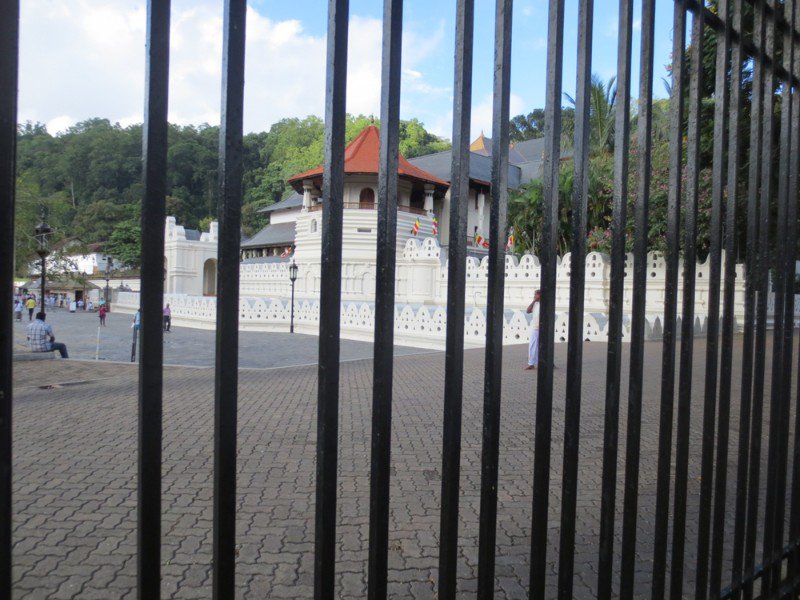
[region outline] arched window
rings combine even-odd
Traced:
[[[316,219],[312,219],[310,223],[310,233],[316,233],[317,231],[317,221]]]
[[[360,208],[373,208],[375,201],[375,194],[372,188],[367,187],[362,189],[360,193],[359,200]]]
[[[209,259],[204,262],[203,277],[203,296],[216,296],[216,283],[217,259]]]

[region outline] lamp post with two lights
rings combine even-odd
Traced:
[[[295,282],[297,278],[299,269],[294,260],[293,260],[289,267],[289,275],[291,283],[291,298],[290,321],[290,333],[294,333],[293,319],[294,321],[294,300]]]
[[[106,283],[104,300],[105,300],[106,309],[110,311],[110,279],[113,267],[113,257],[106,255],[105,273],[105,277]]]
[[[46,258],[49,254],[48,236],[52,234],[53,230],[46,221],[47,217],[47,211],[46,207],[42,207],[41,217],[41,221],[36,227],[34,231],[35,237],[39,244],[39,246],[36,252],[40,258],[41,262],[41,277],[40,294],[41,312],[45,313],[45,290],[46,268]]]

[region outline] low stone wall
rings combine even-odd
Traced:
[[[420,304],[398,304],[395,308],[395,344],[442,350],[445,345],[446,307]],[[285,298],[269,298],[241,297],[240,302],[240,331],[288,332],[290,324],[290,301]],[[216,322],[216,298],[173,294],[166,294],[165,299],[171,306],[173,324],[204,329],[214,329]],[[341,336],[346,339],[373,341],[375,304],[363,302],[343,302],[341,316]],[[530,332],[530,316],[522,310],[508,308],[504,315],[504,345],[527,343]],[[296,332],[317,335],[319,326],[319,300],[295,299],[294,323]],[[483,308],[467,307],[465,317],[465,347],[480,347],[484,345],[486,332],[486,316]],[[585,313],[584,318],[584,340],[606,341],[608,333],[608,319],[603,313]],[[118,312],[134,313],[139,304],[139,294],[134,292],[120,293],[114,309]],[[646,315],[645,339],[660,339],[663,328],[661,315]],[[555,324],[555,343],[565,343],[568,336],[568,313],[557,312]],[[706,323],[705,317],[696,317],[694,332],[698,335],[705,333]],[[630,323],[627,318],[623,325],[623,341],[629,341]]]

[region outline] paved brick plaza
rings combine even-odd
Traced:
[[[137,374],[135,365],[58,360],[15,363],[14,484],[14,598],[135,598],[136,413]],[[312,597],[316,366],[240,371],[237,596],[243,598],[308,598]],[[393,598],[433,598],[437,574],[444,353],[397,356],[395,365],[389,591]],[[213,369],[169,366],[165,372],[163,499],[163,598],[211,598]],[[499,598],[525,598],[529,568],[535,372],[524,371],[525,346],[505,348],[496,584]],[[371,359],[342,364],[337,598],[364,598],[368,538],[369,440],[371,393]],[[592,597],[596,582],[604,405],[605,344],[586,343],[576,553],[576,597]],[[473,598],[476,587],[483,367],[483,350],[466,351],[459,569],[460,596]],[[660,366],[660,344],[647,344],[643,429],[637,584],[643,593],[648,587],[654,514]],[[558,345],[553,438],[548,596],[555,597],[558,538],[566,344]],[[695,401],[693,405],[686,582],[692,580],[697,507],[704,342],[695,345]],[[256,334],[265,353],[271,352],[271,334]],[[317,339],[298,335],[296,344],[306,343],[315,352]],[[624,456],[625,403],[623,399],[620,457]],[[620,459],[619,507],[624,468]],[[733,395],[738,406],[738,380]],[[732,445],[739,436],[733,427]]]

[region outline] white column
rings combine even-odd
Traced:
[[[478,202],[478,230],[483,232],[484,214],[485,199],[485,195],[483,192],[479,192],[477,196]]]
[[[311,200],[312,182],[309,180],[303,180],[303,198],[302,211],[306,212],[311,205]]]
[[[425,184],[425,191],[424,210],[426,210],[429,216],[432,216],[434,208],[434,202],[433,198],[434,194],[434,186],[431,184]]]

